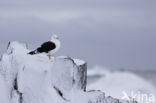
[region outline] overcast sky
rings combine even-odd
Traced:
[[[30,50],[38,46],[43,42],[49,40],[52,34],[58,34],[61,40],[62,46],[60,50],[56,55],[67,55],[73,57],[82,59],[88,62],[89,67],[96,65],[100,65],[112,69],[119,69],[121,68],[138,70],[156,70],[156,5],[156,0],[63,0],[41,0],[0,0],[0,54],[2,55],[6,50],[7,42],[16,40],[27,43]]]

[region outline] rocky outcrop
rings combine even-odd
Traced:
[[[115,99],[111,97],[105,97],[105,95],[103,92],[94,90],[88,91],[86,91],[87,79],[87,63],[81,60],[75,59],[69,57],[63,56],[65,57],[54,57],[49,60],[48,56],[45,54],[28,55],[29,50],[27,49],[25,45],[17,42],[13,42],[9,44],[7,52],[3,55],[1,60],[0,63],[0,74],[3,78],[7,85],[8,97],[9,99],[10,97],[10,103],[135,103],[134,101],[132,102],[123,102],[117,99]]]

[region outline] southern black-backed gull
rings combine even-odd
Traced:
[[[60,48],[60,44],[61,44],[59,39],[57,35],[52,35],[51,40],[43,43],[42,45],[35,50],[28,53],[28,54],[33,55],[41,53],[47,53],[50,60],[52,54],[56,53],[59,49]]]

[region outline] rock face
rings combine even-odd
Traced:
[[[0,84],[2,80],[7,85],[2,87],[6,87],[7,94],[5,94],[9,100],[9,101],[5,103],[123,103],[119,100],[111,97],[105,97],[104,93],[103,92],[94,90],[90,91],[86,91],[87,75],[87,66],[86,62],[77,59],[73,59],[69,57],[58,57],[49,59],[46,54],[28,55],[29,50],[27,50],[26,45],[17,42],[13,42],[9,44],[8,48],[7,53],[3,54],[3,55],[0,62],[0,77],[4,78],[0,80]],[[136,103],[134,102],[122,102],[125,103]],[[0,102],[2,102],[1,98],[0,97]],[[0,93],[1,96],[3,94],[1,93]]]
[[[86,84],[87,76],[86,78],[87,72],[86,63],[79,60],[80,61],[76,60],[71,59],[73,58],[67,57],[56,57],[58,58],[54,58],[56,59],[50,63],[51,73],[51,80],[54,87],[61,92],[62,96],[68,100],[70,99],[70,92],[77,90],[80,90],[85,91],[86,89]],[[83,62],[80,64],[76,63],[78,62]]]

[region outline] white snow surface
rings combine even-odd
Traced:
[[[26,54],[30,51],[26,48],[26,45],[18,42],[12,42],[9,46],[7,51],[2,57],[0,63],[0,103],[68,103],[88,103],[89,100],[93,99],[92,102],[95,98],[96,99],[101,97],[99,96],[101,92],[95,93],[97,92],[87,93],[85,92],[79,88],[80,85],[78,80],[83,79],[79,77],[78,66],[86,62],[76,59],[75,60],[67,59],[69,57],[58,57],[56,58],[54,57],[49,60],[48,56],[45,53],[33,55]],[[61,97],[56,89],[60,90],[63,94],[63,97]],[[17,86],[17,89],[15,89],[15,86]]]
[[[3,77],[0,75],[0,103],[10,103],[11,102],[9,98],[9,93],[5,82]]]
[[[105,97],[104,93],[99,91],[94,91],[86,92],[83,90],[86,86],[85,81],[86,75],[82,72],[84,61],[78,59],[74,59],[66,57],[53,57],[49,60],[48,55],[43,53],[41,54],[32,55],[26,54],[30,51],[26,48],[26,45],[18,42],[11,42],[8,48],[6,53],[2,56],[0,63],[0,103],[116,103],[116,99],[112,98],[109,98]],[[104,82],[99,81],[93,85],[88,86],[93,89],[93,88],[97,90],[102,89],[112,96],[117,96],[112,93],[119,93],[120,89],[119,89],[121,81],[115,78],[113,80],[113,76],[109,75],[109,72],[106,73],[108,77]],[[129,86],[130,85],[125,86],[124,86],[126,90]],[[115,85],[119,88],[115,89],[114,90]],[[116,77],[121,76],[118,74],[116,74]],[[124,82],[123,80],[122,86],[126,80],[126,78]],[[133,80],[137,78],[131,78]],[[151,89],[150,85],[146,85],[150,87]],[[63,94],[61,97],[61,93]]]
[[[0,103],[19,103],[19,96],[17,92],[13,91],[13,86],[15,77],[17,76],[18,87],[18,91],[23,94],[23,98],[22,99],[23,103],[64,103],[63,99],[59,96],[55,89],[52,87],[52,83],[51,68],[52,64],[55,59],[54,56],[50,61],[46,54],[28,55],[29,49],[28,51],[25,45],[18,42],[12,42],[9,47],[7,51],[7,53],[2,56],[2,60],[0,63],[0,76],[3,75],[1,76],[5,79],[0,78],[0,89],[2,89],[0,95]],[[10,94],[6,95],[8,94],[6,93],[12,93]],[[56,71],[55,71],[56,73],[58,72]],[[6,89],[7,87],[8,89],[8,90]],[[10,96],[11,94],[11,98]]]
[[[100,75],[101,77],[100,79],[93,83],[87,86],[87,89],[90,90],[94,89],[95,90],[100,90],[104,91],[106,95],[110,95],[116,98],[118,98],[122,99],[124,95],[123,92],[125,92],[128,96],[132,96],[136,95],[134,99],[138,101],[138,103],[156,103],[156,88],[151,84],[147,81],[143,79],[137,75],[133,73],[125,71],[121,72],[122,71],[116,71],[112,72],[107,69],[106,69],[102,67],[97,66],[89,70],[88,71],[88,75],[91,76],[95,76]],[[141,99],[143,95],[147,95],[148,97],[149,98],[143,97],[145,98]],[[152,99],[153,97],[154,95],[154,99]]]
[[[76,64],[78,65],[82,65],[86,62],[85,61],[78,59],[73,59]]]

